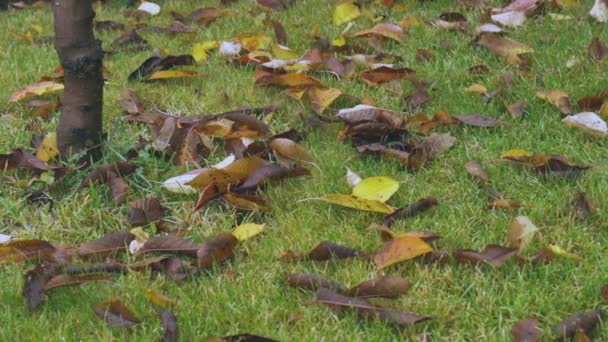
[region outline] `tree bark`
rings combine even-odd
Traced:
[[[60,119],[57,130],[58,148],[63,158],[67,158],[84,152],[87,159],[98,159],[101,155],[102,131],[103,89],[103,51],[101,47],[101,42],[95,39],[93,31],[93,19],[95,15],[92,0],[53,0],[55,39],[55,47],[64,71],[64,92]]]

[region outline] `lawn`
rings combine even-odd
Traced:
[[[559,89],[568,93],[576,114],[576,100],[608,91],[608,64],[591,62],[586,49],[594,36],[608,42],[607,26],[586,16],[593,2],[582,0],[558,12],[571,18],[564,20],[547,15],[529,18],[523,26],[509,30],[508,37],[531,46],[532,77],[515,76],[513,88],[488,102],[464,89],[474,83],[482,83],[490,90],[497,87],[501,73],[516,72],[518,68],[472,42],[482,12],[461,8],[452,0],[404,1],[393,9],[371,4],[364,5],[386,22],[398,23],[404,16],[415,16],[422,24],[408,28],[404,41],[383,43],[386,53],[401,57],[398,66],[415,69],[419,78],[434,81],[430,100],[420,108],[408,108],[404,100],[413,89],[405,79],[402,94],[349,78],[338,81],[328,73],[315,74],[323,83],[356,97],[372,99],[375,107],[419,113],[481,114],[499,119],[507,124],[489,129],[452,124],[433,131],[452,134],[458,142],[419,171],[409,171],[396,161],[361,155],[347,142],[336,138],[340,124],[308,125],[303,119],[311,114],[310,104],[287,97],[280,89],[255,85],[254,68],[232,65],[214,50],[205,62],[192,67],[200,77],[153,82],[129,82],[126,77],[151,55],[151,50],[106,55],[104,63],[108,72],[104,102],[104,127],[108,137],[102,164],[120,161],[141,138],[150,139],[149,127],[124,122],[118,96],[127,87],[135,89],[150,106],[178,116],[219,113],[242,107],[259,107],[282,101],[269,124],[273,134],[295,128],[306,135],[301,144],[315,159],[310,176],[287,179],[263,190],[272,209],[267,213],[240,213],[216,200],[191,217],[197,195],[172,194],[162,188],[162,181],[188,170],[145,149],[134,161],[140,168],[126,179],[130,186],[127,203],[144,196],[157,196],[168,210],[166,220],[172,229],[183,229],[196,242],[245,222],[266,223],[267,232],[240,245],[233,259],[180,283],[149,272],[114,275],[112,282],[96,282],[53,290],[39,311],[31,314],[21,294],[24,273],[35,266],[30,262],[5,264],[0,269],[0,341],[156,340],[163,334],[156,307],[144,297],[147,287],[178,301],[175,311],[183,341],[248,332],[282,341],[359,341],[418,340],[425,334],[433,341],[509,341],[511,326],[522,318],[536,317],[546,340],[557,337],[557,323],[577,312],[607,308],[599,290],[608,282],[608,224],[607,140],[589,136],[562,123],[560,109],[534,96],[537,90]],[[388,203],[400,207],[431,195],[439,199],[438,207],[392,225],[393,231],[434,231],[442,236],[432,244],[436,250],[482,249],[488,244],[508,245],[507,229],[515,216],[526,215],[540,230],[523,253],[527,257],[551,243],[582,257],[581,263],[562,257],[545,264],[519,263],[512,259],[496,269],[488,264],[432,263],[411,260],[378,271],[372,262],[358,259],[287,263],[278,258],[286,250],[307,251],[324,239],[373,253],[380,247],[379,233],[367,227],[382,220],[381,214],[353,210],[318,201],[299,201],[332,193],[349,193],[345,166],[363,177],[390,176],[401,182],[399,190]],[[79,188],[88,171],[80,169],[49,185],[22,171],[6,171],[0,189],[0,232],[18,239],[41,239],[70,245],[92,240],[111,232],[131,229],[127,220],[127,205],[116,206],[106,187]],[[172,21],[170,10],[186,14],[199,7],[225,7],[231,10],[207,27],[193,25],[195,34],[171,34],[139,30],[152,46],[176,54],[189,54],[194,43],[228,39],[245,32],[264,32],[274,38],[273,30],[262,22],[266,15],[284,24],[288,46],[301,54],[314,47],[314,34],[334,39],[345,27],[331,24],[336,1],[296,0],[284,11],[267,13],[250,1],[241,0],[225,6],[218,1],[173,1],[160,1],[161,15],[143,19],[146,24],[167,27]],[[59,112],[54,112],[50,120],[42,120],[20,104],[7,105],[11,93],[52,73],[59,63],[51,41],[35,44],[16,37],[41,27],[41,36],[53,35],[52,12],[47,8],[0,11],[0,154],[19,147],[31,151],[32,134],[43,135],[57,127]],[[315,297],[308,291],[287,287],[285,276],[296,272],[317,273],[350,286],[378,275],[399,275],[414,283],[407,295],[381,304],[428,317],[432,319],[403,329],[379,320],[360,320],[354,312],[336,312],[323,305],[310,303]],[[544,178],[527,168],[496,160],[509,149],[560,155],[591,168],[576,178]],[[526,205],[518,209],[488,210],[488,196],[463,167],[470,158],[484,164],[493,187]],[[120,298],[143,322],[129,331],[110,327],[94,315],[91,305]],[[463,12],[471,25],[467,32],[450,31],[425,23],[445,12]],[[110,1],[96,7],[97,19],[129,22],[124,16],[126,1]],[[571,212],[578,191],[585,191],[595,202],[597,210],[591,217],[580,221]],[[54,201],[54,209],[29,203],[25,193],[33,187],[47,191]],[[512,103],[523,99],[529,103],[522,118],[514,118],[505,110],[503,102]],[[204,166],[216,164],[227,156],[221,146],[205,157]],[[106,48],[122,32],[102,30],[96,34]],[[353,21],[352,32],[372,27],[374,23],[365,15]],[[416,61],[416,49],[429,49],[435,56],[427,62]],[[478,63],[488,66],[490,74],[473,75],[467,70]],[[603,324],[591,335],[598,340],[608,340],[608,330]],[[338,100],[325,114],[331,116],[343,106]],[[361,45],[368,46],[362,39],[346,38]],[[547,12],[555,13],[559,10],[548,6]]]

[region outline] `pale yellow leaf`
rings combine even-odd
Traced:
[[[370,177],[365,179],[364,179],[353,188],[352,195],[362,199],[385,202],[399,189],[399,182],[392,178],[388,177]]]
[[[341,194],[329,194],[316,199],[323,201],[359,210],[377,212],[386,214],[390,214],[394,212],[394,208],[382,202],[373,200],[369,200],[361,198],[356,197],[351,195]]]
[[[529,157],[533,155],[534,154],[526,150],[520,149],[512,149],[507,151],[506,151],[500,155],[500,158],[503,159],[513,157]]]
[[[359,17],[361,13],[358,7],[354,2],[348,1],[337,5],[333,13],[333,21],[334,25],[339,26],[343,24],[353,20]]]
[[[246,223],[240,225],[233,230],[232,234],[240,241],[244,241],[256,236],[260,234],[265,231],[265,224]]]
[[[49,132],[43,139],[38,148],[36,155],[37,158],[45,162],[49,161],[58,155],[59,151],[57,147],[57,136],[56,132]]]

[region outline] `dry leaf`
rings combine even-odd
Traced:
[[[163,333],[162,342],[174,342],[178,341],[179,331],[177,320],[176,316],[172,312],[162,310],[159,314],[160,318],[163,323]]]
[[[385,202],[399,189],[399,182],[389,177],[369,177],[359,182],[354,187],[351,194],[357,198],[374,201]]]
[[[502,266],[508,259],[516,255],[519,249],[515,248],[510,248],[497,245],[488,245],[482,252],[474,251],[476,250],[464,249],[454,250],[453,254],[456,259],[461,262],[471,263],[478,264],[476,263],[486,262],[494,267]]]
[[[576,335],[579,329],[586,333],[587,333],[594,329],[596,325],[600,322],[602,317],[602,313],[596,309],[592,311],[584,312],[580,312],[573,315],[564,320],[559,323],[557,329],[559,340],[565,341],[568,340]]]
[[[120,231],[108,234],[94,241],[81,244],[78,251],[78,255],[82,258],[100,257],[101,258],[109,256],[118,253],[126,251],[129,244],[135,237],[132,233],[125,231]]]
[[[349,295],[355,297],[377,297],[396,298],[406,293],[412,286],[411,282],[403,278],[396,276],[380,276],[380,277],[362,282],[351,288],[348,292]]]
[[[347,290],[343,285],[333,281],[329,280],[321,275],[301,273],[297,273],[295,274],[291,274],[287,276],[287,282],[290,287],[299,288],[303,288],[311,291],[315,291],[321,288],[326,288],[331,290],[335,292],[342,293],[346,292]]]
[[[120,301],[112,301],[106,303],[93,305],[93,309],[95,313],[99,318],[104,320],[112,327],[117,327],[130,328],[136,324],[141,323],[141,321]]]
[[[538,327],[538,321],[535,317],[530,317],[517,322],[513,325],[511,329],[511,333],[515,341],[516,342],[538,342],[542,336],[542,332]]]
[[[231,233],[241,242],[252,238],[264,232],[265,230],[265,224],[246,223],[238,226]]]
[[[520,250],[524,250],[526,246],[531,240],[535,233],[539,230],[531,221],[528,217],[524,216],[516,216],[513,220],[509,228],[508,236],[512,247],[518,248]]]
[[[420,213],[428,210],[434,207],[438,204],[438,200],[433,197],[427,197],[419,200],[412,204],[403,207],[398,209],[393,213],[386,216],[383,221],[383,225],[390,227],[396,220],[409,218],[419,214]]]
[[[403,262],[432,251],[432,247],[423,240],[419,238],[407,236],[403,236],[386,242],[374,256],[374,263],[378,269],[382,269],[399,262]]]
[[[330,194],[314,199],[355,209],[366,211],[370,211],[382,213],[386,214],[390,214],[394,212],[394,208],[382,202],[374,200],[368,200],[356,197],[351,195],[341,194]]]
[[[559,90],[548,90],[544,91],[538,91],[534,94],[539,98],[542,99],[552,104],[558,108],[564,114],[571,114],[572,112],[569,99],[568,94],[563,91]]]

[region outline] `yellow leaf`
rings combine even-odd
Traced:
[[[315,87],[309,89],[308,94],[310,100],[312,104],[313,110],[317,113],[323,113],[336,99],[342,95],[342,91],[338,89],[334,88],[327,88]]]
[[[381,249],[374,257],[374,262],[379,270],[399,262],[406,261],[421,255],[432,252],[432,247],[421,239],[416,237],[404,236],[389,241],[384,244]]]
[[[323,201],[359,210],[377,212],[386,214],[390,214],[394,212],[394,208],[382,202],[374,200],[369,200],[361,198],[356,197],[351,195],[341,194],[329,194],[316,199]]]
[[[556,0],[557,4],[561,7],[571,7],[577,4],[577,0]]]
[[[130,230],[130,233],[133,234],[138,241],[145,241],[149,239],[149,234],[142,229],[144,228],[138,227]]]
[[[345,45],[346,44],[346,40],[344,36],[342,35],[341,35],[336,38],[332,40],[331,45],[337,47],[341,47]]]
[[[59,153],[57,146],[57,136],[56,132],[49,132],[43,139],[38,148],[36,155],[37,158],[45,162],[49,161],[58,155]]]
[[[214,40],[213,41],[209,41],[202,43],[195,43],[193,46],[192,51],[192,55],[196,62],[198,63],[205,62],[207,59],[207,52],[213,49],[215,49],[219,47],[219,42]]]
[[[545,255],[544,256],[549,258],[549,259],[557,257],[563,257],[563,258],[575,260],[580,262],[583,258],[581,256],[571,253],[556,245],[550,245],[546,247],[540,253]]]
[[[197,76],[197,72],[192,70],[162,70],[154,73],[147,79],[149,80],[166,79],[178,78],[189,77],[193,77]]]
[[[522,149],[511,149],[501,154],[500,157],[502,159],[516,157],[530,157],[534,154],[530,152]]]
[[[244,241],[256,236],[264,232],[265,228],[265,224],[246,223],[240,225],[233,230],[232,234],[240,241]]]
[[[567,93],[561,90],[552,89],[554,90],[550,90],[538,91],[535,94],[538,98],[542,99],[552,104],[561,110],[564,114],[570,114],[571,110],[569,101],[569,97]]]
[[[348,2],[344,2],[337,5],[333,13],[333,21],[334,25],[339,26],[343,24],[353,20],[359,17],[361,13],[357,5],[350,1]]]
[[[377,201],[384,203],[399,189],[399,182],[392,178],[388,177],[370,177],[365,179],[364,179],[353,188],[352,195],[359,198],[368,200]]]
[[[293,50],[285,46],[278,44],[272,44],[271,48],[273,56],[277,59],[286,60],[290,60],[299,57],[297,53]]]
[[[473,92],[477,93],[484,94],[488,92],[487,88],[483,85],[478,83],[476,83],[464,89],[465,92]]]
[[[272,38],[262,33],[258,32],[251,33],[243,33],[236,37],[244,48],[249,51],[258,50],[265,50],[269,47],[272,42]]]
[[[145,297],[152,303],[162,308],[168,308],[173,307],[177,304],[176,300],[170,298],[161,293],[160,293],[149,288],[144,289]]]
[[[16,102],[29,97],[43,95],[52,92],[58,91],[64,89],[64,85],[53,81],[40,81],[35,83],[31,84],[24,88],[18,90],[13,93],[9,99],[9,103]]]
[[[413,16],[405,16],[398,24],[399,26],[403,28],[414,27],[420,26],[421,25],[420,20]]]

